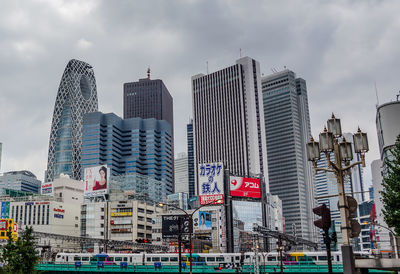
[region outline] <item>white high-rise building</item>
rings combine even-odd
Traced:
[[[385,172],[385,166],[384,162],[386,159],[391,157],[390,150],[395,144],[397,136],[400,134],[400,107],[399,94],[396,101],[383,104],[377,107],[376,123],[381,160],[374,160],[371,164],[372,177],[374,190],[374,199],[376,210],[377,223],[384,226],[388,225],[384,222],[384,217],[382,213],[383,205],[380,192],[384,190],[382,184],[383,178],[382,176]],[[376,234],[379,238],[378,247],[381,250],[391,250],[389,234],[387,230],[378,227]]]
[[[181,192],[189,194],[189,176],[188,161],[188,157],[186,153],[183,152],[178,154],[176,159],[175,160],[174,176],[175,184],[175,193],[179,193]]]
[[[236,61],[236,64],[206,75],[199,74],[192,77],[193,119],[194,134],[195,170],[199,163],[223,162],[226,168],[233,174],[244,176],[255,176],[263,174],[265,181],[268,182],[264,116],[262,98],[259,62],[249,57],[243,57]],[[265,185],[266,192],[270,191],[267,183]]]

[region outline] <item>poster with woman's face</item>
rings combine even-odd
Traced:
[[[110,174],[110,169],[105,165],[101,165],[103,166],[100,166],[85,168],[84,173],[85,192],[84,196],[94,196],[103,195],[107,193],[108,191],[108,186]]]

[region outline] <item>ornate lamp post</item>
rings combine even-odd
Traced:
[[[350,241],[351,236],[357,234],[352,231],[351,223],[355,220],[349,220],[350,214],[348,200],[345,195],[344,182],[344,177],[351,168],[361,164],[365,168],[365,153],[369,150],[368,145],[367,134],[358,129],[357,133],[353,134],[354,148],[355,153],[360,155],[361,160],[350,165],[350,161],[353,159],[352,144],[346,141],[342,134],[340,120],[333,115],[327,122],[327,128],[325,127],[323,132],[319,136],[319,142],[315,142],[313,137],[307,145],[307,152],[308,160],[313,162],[315,172],[320,171],[335,173],[337,179],[339,202],[339,207],[341,219],[342,247],[343,269],[345,274],[349,274],[354,273],[355,269],[352,247]],[[328,164],[328,168],[319,168],[317,163],[320,158],[320,153],[324,153]],[[330,156],[334,152],[334,162],[332,162]]]

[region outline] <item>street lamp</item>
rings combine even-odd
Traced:
[[[307,152],[308,160],[313,162],[315,171],[333,172],[336,176],[338,185],[339,207],[341,219],[342,241],[343,239],[342,253],[344,269],[344,273],[353,273],[355,269],[352,248],[350,244],[350,240],[352,228],[351,223],[354,223],[350,216],[348,200],[345,195],[344,182],[344,177],[352,167],[360,164],[365,167],[365,153],[369,150],[368,145],[367,134],[358,129],[357,133],[353,134],[354,148],[355,153],[360,154],[361,161],[350,163],[353,158],[352,144],[343,137],[340,120],[332,114],[331,119],[328,119],[327,124],[322,133],[319,134],[319,143],[312,138],[307,145]],[[319,168],[317,163],[320,158],[320,153],[324,153],[328,164],[328,168]],[[334,153],[334,161],[332,162],[330,157],[330,153]]]
[[[191,226],[189,230],[189,254],[190,270],[190,274],[192,274],[192,235],[193,217],[194,213],[200,209],[201,208],[205,206],[213,204],[217,204],[223,201],[224,200],[221,199],[213,201],[200,206],[193,211],[194,212],[189,213],[183,209],[175,205],[160,202],[157,204],[161,207],[165,206],[169,206],[181,211],[182,211],[189,220],[189,225]],[[181,250],[181,247],[179,242],[178,246],[179,244],[179,250]],[[179,266],[179,269],[181,269],[181,266]],[[181,260],[179,257],[179,261]],[[179,225],[180,227],[180,222]]]

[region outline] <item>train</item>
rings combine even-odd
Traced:
[[[91,253],[57,253],[55,260],[55,264],[96,264],[100,263],[106,265],[119,265],[123,263],[127,265],[174,265],[178,264],[178,254],[174,253],[101,253],[97,254]],[[253,264],[255,257],[255,253],[249,252],[244,253],[192,253],[192,259],[193,265],[213,265],[218,266],[225,265],[240,265]],[[297,251],[293,252],[288,252],[282,257],[283,265],[309,264],[322,265],[327,264],[327,256],[326,252],[318,252]],[[276,265],[280,264],[280,256],[278,252],[271,252],[267,253],[258,253],[258,263],[268,265]],[[341,252],[331,252],[332,264],[342,264],[342,257]],[[190,264],[190,253],[182,253],[182,263]],[[369,258],[369,252],[355,252],[355,256],[361,258]]]

